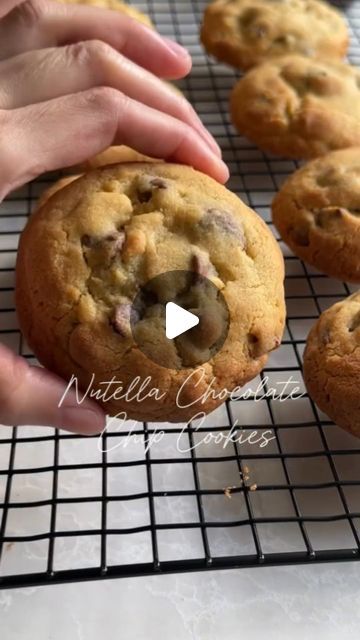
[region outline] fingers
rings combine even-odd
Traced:
[[[184,48],[174,42],[162,37],[155,31],[119,12],[85,6],[69,5],[61,5],[55,2],[40,0],[27,0],[3,18],[0,23],[0,59],[8,58],[24,52],[94,39],[105,42],[141,66],[162,78],[180,78],[187,74],[191,67],[191,58]]]
[[[209,147],[195,130],[185,123],[137,102],[112,89],[101,87],[95,89],[11,111],[0,111],[0,129],[2,133],[0,140],[0,196],[4,197],[9,191],[30,180],[43,172],[77,164],[94,155],[112,144],[125,144],[145,154],[191,165],[223,183],[230,177],[227,167]]]
[[[38,367],[30,367],[25,360],[15,355],[0,343],[0,423],[6,425],[25,425],[54,426],[85,435],[91,435],[101,432],[105,425],[105,414],[97,404],[86,398],[82,403],[78,404],[75,392],[71,390],[66,394],[62,407],[57,407],[66,389],[65,382],[45,370]]]
[[[22,3],[25,0],[2,0],[0,6],[0,18],[8,13],[18,5]]]
[[[118,90],[132,98],[175,117],[194,127],[215,152],[220,156],[220,151],[216,143],[203,126],[200,120],[186,99],[177,92],[169,85],[126,58],[108,45],[100,41],[89,41],[74,45],[25,53],[6,61],[0,62],[0,108],[13,109],[86,90],[96,86],[109,86]]]

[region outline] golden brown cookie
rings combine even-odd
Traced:
[[[336,304],[322,314],[309,335],[304,356],[304,380],[310,396],[324,413],[340,426],[360,438],[360,389],[359,385],[360,373],[360,291],[348,298]]]
[[[151,158],[140,153],[135,150],[124,145],[119,145],[117,146],[112,146],[102,152],[82,163],[74,167],[73,169],[79,171],[87,171],[105,166],[107,165],[120,163],[141,162],[158,162],[161,160],[157,159]]]
[[[94,372],[96,386],[115,377],[127,388],[136,376],[151,377],[153,385],[166,394],[161,402],[152,397],[143,402],[119,400],[106,403],[105,410],[112,415],[125,410],[130,418],[144,420],[177,421],[187,420],[199,411],[209,412],[225,400],[211,393],[204,403],[199,402],[211,382],[215,393],[241,385],[258,374],[266,362],[268,353],[280,344],[284,324],[283,259],[275,239],[264,222],[236,196],[210,178],[186,166],[132,163],[115,165],[90,172],[60,191],[32,215],[21,237],[17,265],[17,308],[21,327],[29,344],[42,364],[66,379],[76,374],[83,389],[87,388]],[[139,289],[160,273],[190,271],[190,284],[185,281],[184,292],[196,296],[198,278],[203,276],[212,282],[219,296],[220,290],[230,312],[230,324],[225,343],[214,356],[213,345],[217,329],[216,318],[209,317],[209,328],[204,335],[205,341],[193,341],[189,331],[187,343],[159,338],[159,328],[165,327],[159,304],[165,294],[161,289],[153,289],[148,308],[135,319],[137,334],[165,365],[160,365],[147,358],[135,342],[129,324],[131,305]],[[187,408],[176,407],[176,396],[183,383],[182,404],[195,403]],[[209,359],[200,367],[196,366],[205,354]],[[189,374],[194,374],[190,384],[186,384]]]
[[[235,85],[231,97],[231,113],[234,124],[239,131],[253,141],[263,150],[294,158],[309,158],[318,156],[333,150],[360,145],[360,72],[357,68],[341,62],[324,62],[316,61],[300,56],[287,56],[263,64],[253,69]]]
[[[161,162],[161,159],[156,159],[143,155],[135,150],[123,145],[111,147],[82,163],[71,168],[81,173],[64,177],[51,184],[40,196],[35,207],[39,208],[54,194],[81,176],[83,172],[87,172],[91,170],[113,164],[137,162]]]
[[[80,4],[103,8],[109,9],[121,12],[138,21],[150,27],[154,27],[149,17],[137,9],[125,3],[120,0],[56,0],[59,2],[66,4]]]
[[[327,275],[350,282],[360,283],[360,148],[355,147],[331,153],[313,161],[293,174],[284,184],[272,204],[273,220],[282,238],[290,247],[296,255]]]
[[[343,58],[347,51],[349,39],[347,26],[341,14],[335,8],[320,0],[216,0],[208,5],[205,11],[201,33],[201,38],[206,50],[220,60],[241,69],[248,69],[273,57],[291,54],[298,54],[325,59]]]

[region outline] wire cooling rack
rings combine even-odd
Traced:
[[[109,431],[103,440],[82,438],[49,428],[26,427],[0,428],[0,588],[92,579],[221,568],[360,559],[360,442],[335,426],[315,407],[305,392],[301,371],[302,355],[308,331],[322,310],[350,293],[354,288],[321,275],[297,259],[283,246],[286,261],[287,327],[282,347],[271,355],[266,370],[243,390],[241,397],[220,407],[201,425],[126,424],[126,429]],[[258,211],[271,227],[269,210],[272,197],[288,174],[297,167],[294,162],[265,155],[234,131],[228,117],[228,95],[236,77],[231,69],[208,60],[199,44],[198,24],[206,2],[193,0],[151,1],[138,7],[149,12],[162,34],[175,38],[191,51],[194,63],[192,74],[180,85],[221,145],[232,175],[229,187]],[[35,363],[17,328],[13,294],[15,257],[19,234],[34,203],[51,176],[13,193],[0,207],[0,340]],[[351,59],[355,64],[360,57],[360,2],[344,5],[351,25],[352,38]],[[237,441],[224,442],[238,419]],[[286,380],[298,381],[284,389]],[[294,393],[298,385],[297,399],[287,396]],[[260,445],[271,436],[267,446]]]

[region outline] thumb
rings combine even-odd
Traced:
[[[93,435],[100,432],[105,427],[105,414],[95,402],[86,399],[79,405],[74,391],[68,392],[60,408],[58,404],[66,388],[64,381],[42,368],[28,365],[24,359],[14,354],[0,343],[0,423],[7,425],[34,425],[51,426],[86,435]]]

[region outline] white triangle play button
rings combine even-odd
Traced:
[[[172,302],[166,303],[166,336],[169,340],[175,338],[199,324],[199,318],[195,315],[184,309],[178,305]]]

